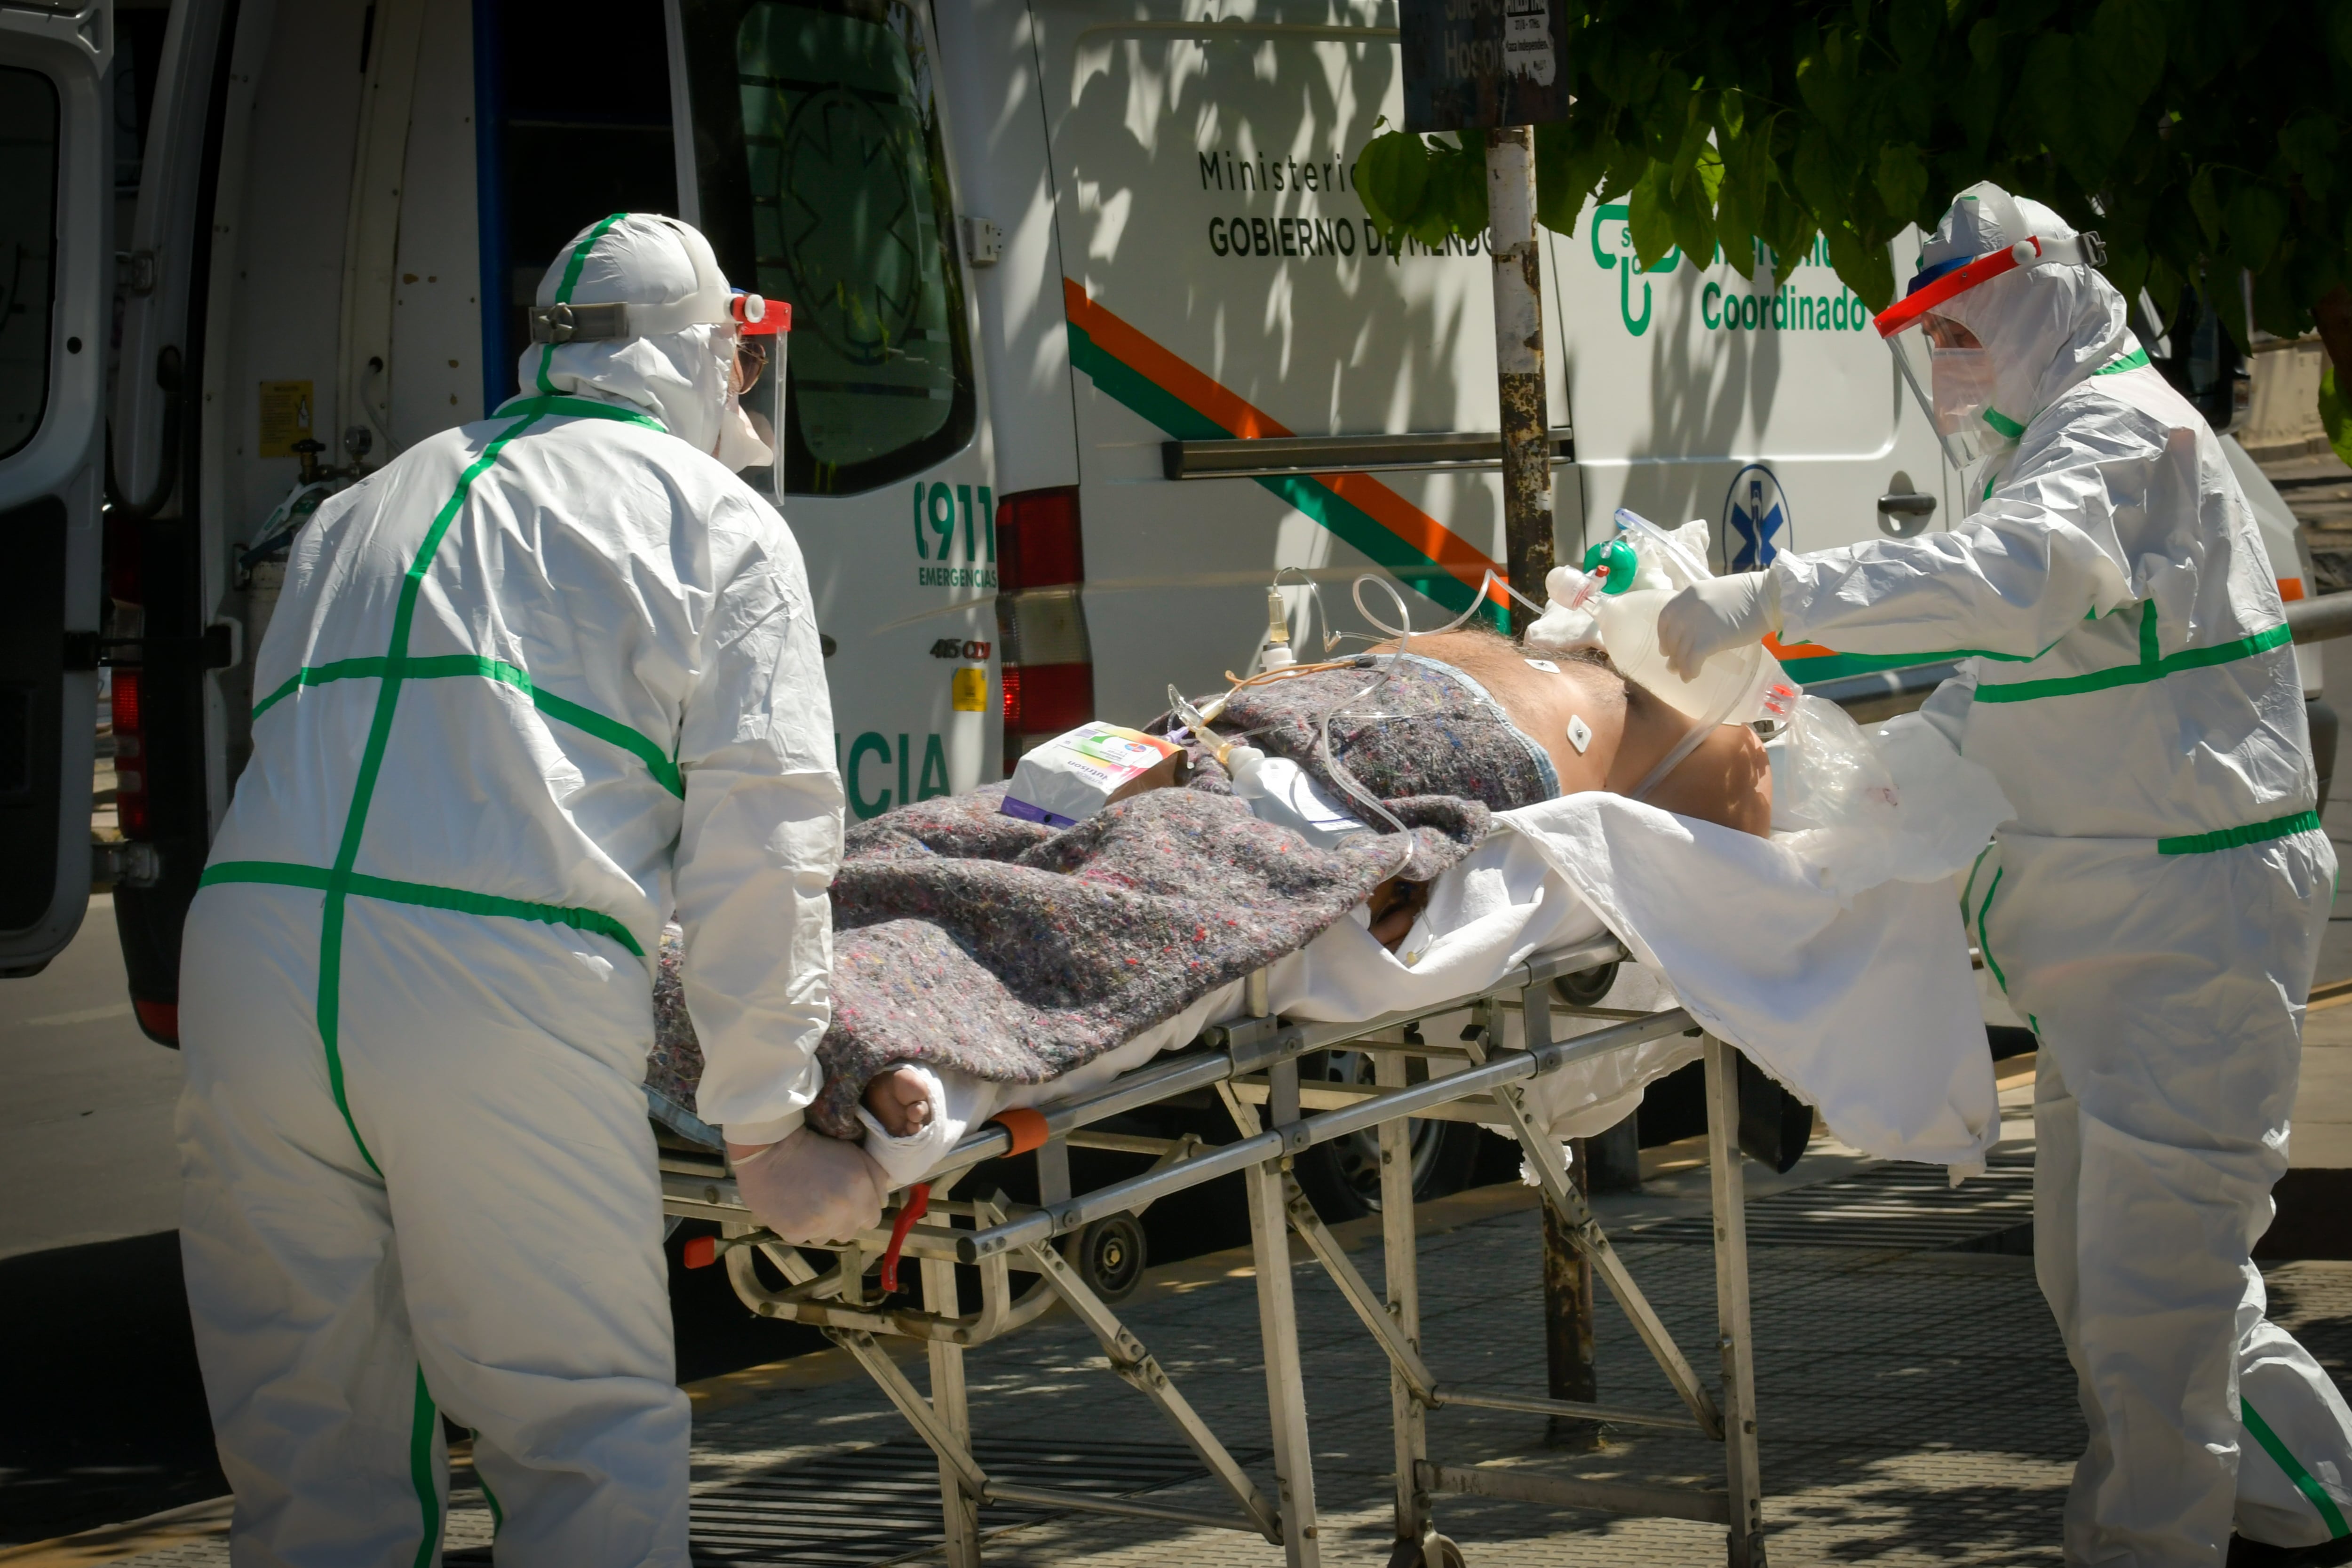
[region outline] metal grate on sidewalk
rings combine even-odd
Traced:
[[[1753,1200],[1747,1206],[1747,1237],[1751,1247],[1840,1247],[1895,1250],[1937,1250],[2030,1253],[2032,1214],[2032,1156],[1993,1155],[1985,1173],[1953,1188],[1944,1167],[1892,1161],[1842,1177]],[[1624,1240],[1712,1243],[1712,1222],[1707,1216],[1689,1215],[1628,1228]]]
[[[696,1493],[692,1500],[691,1549],[697,1565],[741,1565],[745,1568],[860,1568],[900,1561],[942,1544],[938,1462],[927,1446],[905,1437],[857,1451],[806,1460]],[[1006,1439],[977,1442],[974,1456],[992,1480],[1109,1497],[1132,1496],[1197,1479],[1208,1474],[1192,1450],[1180,1445],[1110,1443],[1088,1437],[1083,1454],[1048,1442]],[[1025,1504],[996,1503],[980,1510],[982,1537],[1053,1518],[1056,1510]],[[492,1563],[488,1548],[446,1552],[446,1568]],[[1245,1465],[1262,1454],[1237,1453]]]

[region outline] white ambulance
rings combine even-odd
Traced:
[[[88,792],[100,667],[110,668],[121,843],[102,847],[142,1026],[173,1038],[180,920],[248,747],[251,671],[289,528],[334,487],[513,393],[526,306],[550,258],[583,226],[615,209],[668,210],[701,226],[735,281],[793,306],[783,458],[767,485],[805,551],[827,646],[841,765],[855,817],[999,777],[1023,746],[1095,715],[1135,721],[1246,665],[1264,633],[1268,582],[1319,583],[1340,630],[1358,630],[1345,585],[1365,571],[1393,577],[1424,625],[1468,608],[1503,545],[1487,260],[1475,245],[1387,251],[1354,190],[1351,160],[1402,100],[1393,4],[1327,0],[5,0],[0,11],[0,513],[13,563],[0,593],[0,967],[37,968],[74,932],[91,885]],[[1776,289],[1768,257],[1675,256],[1639,268],[1622,205],[1601,205],[1549,246],[1545,283],[1559,553],[1574,559],[1622,505],[1664,521],[1710,521],[1721,566],[1949,522],[1958,498],[1865,312],[1817,251]],[[1858,663],[1804,647],[1780,650],[1802,679],[1850,675]]]

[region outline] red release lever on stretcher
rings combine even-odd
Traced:
[[[927,1211],[930,1190],[929,1184],[917,1183],[908,1189],[908,1196],[894,1223],[889,1242],[882,1259],[880,1277],[882,1288],[887,1292],[894,1292],[898,1289],[898,1273],[904,1243],[913,1226]]]
[[[682,1265],[688,1269],[698,1269],[710,1266],[718,1258],[718,1238],[708,1236],[690,1237],[682,1249]]]

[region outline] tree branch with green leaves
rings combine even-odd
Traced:
[[[1875,311],[1895,297],[1890,242],[1908,226],[1933,228],[1953,194],[1983,178],[2042,202],[2107,241],[2106,275],[2130,298],[2145,289],[2169,321],[2186,288],[2201,288],[2243,351],[2254,327],[2288,338],[2317,329],[2335,367],[2321,395],[2321,416],[2338,455],[2352,462],[2352,0],[1850,0],[1727,7],[1682,0],[1571,0],[1565,60],[1577,99],[1567,121],[1537,128],[1539,220],[1569,235],[1590,202],[1624,200],[1637,261],[1768,250],[1781,282],[1821,238],[1840,279]],[[1355,170],[1360,196],[1390,242],[1475,237],[1486,225],[1481,139],[1387,132],[1366,144]]]

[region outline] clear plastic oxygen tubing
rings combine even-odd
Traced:
[[[1727,722],[1737,695],[1730,701],[1696,723],[1650,771],[1628,795],[1628,799],[1643,800],[1717,728]],[[1685,571],[1693,582],[1707,580],[1715,574],[1693,558],[1681,542],[1643,516],[1622,507],[1614,511],[1613,518],[1621,528],[1642,531]]]
[[[1627,509],[1621,508],[1614,510],[1613,519],[1622,528],[1643,532],[1675,562],[1694,582],[1706,580],[1715,574],[1702,563],[1696,561],[1681,543],[1654,523]]]
[[[1626,795],[1636,802],[1645,800],[1652,790],[1667,777],[1710,734],[1727,721],[1732,706],[1738,702],[1739,696],[1736,695],[1706,718],[1697,721]]]
[[[1379,719],[1408,716],[1373,710],[1358,712],[1348,711],[1352,704],[1372,695],[1388,683],[1396,662],[1405,656],[1413,635],[1410,609],[1391,580],[1383,574],[1364,574],[1355,578],[1350,594],[1360,616],[1377,630],[1397,638],[1397,647],[1387,655],[1374,655],[1380,673],[1370,685],[1333,704],[1323,713],[1317,726],[1317,753],[1335,783],[1401,833],[1404,826],[1339,761],[1330,745],[1329,728],[1336,717]],[[1499,584],[1508,595],[1539,616],[1543,612],[1490,568],[1485,574],[1471,605],[1451,621],[1421,636],[1441,635],[1459,628],[1483,607],[1492,586]],[[1397,626],[1381,621],[1367,605],[1362,595],[1368,584],[1389,595],[1398,615]]]

